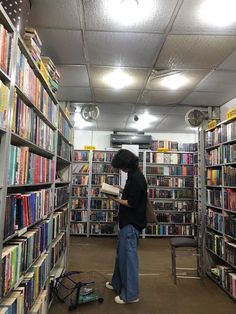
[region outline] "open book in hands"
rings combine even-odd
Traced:
[[[119,196],[120,192],[120,189],[117,187],[110,185],[106,183],[102,183],[102,186],[100,191],[103,193],[108,194],[114,196]]]

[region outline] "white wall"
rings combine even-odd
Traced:
[[[112,131],[91,131],[79,130],[75,130],[74,137],[74,149],[83,149],[85,145],[89,145],[94,146],[98,149],[102,149],[109,148],[110,146],[110,134],[112,134]],[[195,134],[189,133],[144,133],[147,135],[152,135],[153,140],[167,140],[176,141],[180,143],[192,143],[197,142],[197,133]]]
[[[220,107],[221,113],[221,121],[224,121],[226,118],[226,112],[230,110],[231,109],[236,108],[236,98],[235,98],[231,100],[222,106]]]

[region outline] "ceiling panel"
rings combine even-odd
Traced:
[[[146,112],[150,113],[148,114],[159,115],[165,115],[169,113],[175,106],[171,105],[161,106],[155,106],[151,105],[147,106],[140,105],[136,105],[133,110],[132,113],[140,114],[144,114]]]
[[[188,105],[203,106],[218,106],[222,105],[233,98],[233,96],[229,93],[206,92],[199,92],[193,92],[185,98],[182,102],[182,104]]]
[[[85,63],[83,52],[83,47],[81,31],[70,30],[48,29],[39,28],[38,31],[40,37],[43,43],[42,51],[42,55],[47,55],[52,59],[55,64],[63,64],[61,65],[70,64],[74,64],[72,65],[81,64]]]
[[[57,66],[57,68],[61,76],[60,81],[60,85],[63,86],[74,86],[89,87],[89,80],[86,66],[81,66]]]
[[[209,72],[209,70],[186,70],[184,71],[178,71],[176,75],[180,75],[187,80],[186,84],[182,85],[178,90],[192,90]],[[159,90],[170,90],[170,88],[169,88],[164,85],[163,86],[164,81],[167,78],[171,78],[171,76],[157,77],[159,76],[161,72],[157,71],[154,70],[150,76],[147,85],[146,89]],[[175,73],[174,71],[173,74]]]
[[[139,67],[149,67],[153,65],[156,56],[161,47],[162,39],[162,35],[156,34],[121,33],[99,32],[88,31],[86,34],[86,39],[88,51],[89,60],[91,64],[100,65],[122,66]]]
[[[178,132],[195,133],[196,131],[190,128],[186,125],[185,118],[184,116],[167,116],[166,118],[162,120],[162,122],[157,124],[156,127],[156,132]]]
[[[156,65],[157,68],[185,69],[208,69],[215,68],[219,64],[227,57],[229,56],[236,47],[236,36],[219,36],[197,35],[169,35],[164,45]]]
[[[143,88],[146,82],[147,76],[150,70],[142,69],[123,68],[122,71],[133,79],[133,84],[130,85],[125,88],[129,89],[138,89]],[[90,72],[91,82],[93,86],[94,87],[105,88],[109,88],[109,86],[103,81],[103,77],[111,73],[112,73],[115,68],[109,67],[103,67],[91,66],[90,68]]]
[[[95,101],[102,102],[112,102],[114,103],[121,102],[125,103],[136,102],[139,94],[139,91],[137,90],[120,90],[108,89],[96,88],[94,89],[95,97]]]
[[[131,104],[99,104],[99,109],[101,113],[114,114],[120,113],[129,114],[131,111],[133,107],[133,105]]]
[[[76,102],[91,101],[91,93],[90,88],[76,87],[60,87],[57,94],[57,97],[59,101],[69,101]]]
[[[235,83],[236,81],[236,72],[228,71],[215,71],[211,74],[210,74],[208,78],[202,82],[197,86],[196,91],[205,91],[216,92],[220,92],[225,93],[223,92],[232,91],[232,93],[235,89],[235,97],[236,95]]]
[[[29,25],[33,25],[45,27],[62,28],[77,29],[81,28],[80,27],[79,7],[78,6],[79,0],[71,0],[67,1],[63,0],[31,0],[32,4],[30,14]]]
[[[121,122],[122,121],[116,121],[112,120],[114,121],[97,121],[97,125],[100,130],[120,130],[125,128],[125,121]]]
[[[109,121],[120,122],[118,121],[122,122],[126,122],[127,120],[128,115],[126,113],[120,114],[122,113],[110,113],[100,112],[100,115],[98,121],[105,121],[103,122]],[[98,106],[99,108],[99,105]]]
[[[236,22],[232,23],[231,25],[222,27],[214,25],[215,24],[210,23],[210,19],[202,19],[205,17],[202,13],[202,6],[205,0],[185,0],[181,7],[180,11],[179,11],[174,23],[172,30],[172,32],[185,33],[222,33],[228,34],[226,33],[236,34]],[[214,8],[211,9],[214,10]]]
[[[236,72],[236,50],[227,58],[226,59],[219,67],[219,69],[231,70],[235,70]]]
[[[85,14],[85,18],[86,28],[92,30],[98,29],[96,30],[121,31],[129,31],[129,30],[141,32],[159,32],[157,33],[165,32],[166,28],[176,4],[178,0],[139,0],[139,4],[140,8],[144,13],[146,8],[148,9],[147,14],[143,13],[143,21],[130,24],[128,19],[124,19],[122,23],[122,17],[118,21],[114,19],[113,14],[118,12],[114,12],[115,8],[114,3],[120,3],[120,0],[99,0],[101,1],[93,0],[84,0]],[[111,2],[113,6],[111,15],[109,9],[111,6]],[[148,18],[144,19],[145,15]]]
[[[164,105],[174,104],[178,103],[185,97],[187,92],[185,91],[157,91],[145,90],[142,97],[139,101],[139,103],[147,104]]]

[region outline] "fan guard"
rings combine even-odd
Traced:
[[[87,105],[83,105],[81,109],[81,115],[84,120],[89,122],[94,121],[98,119],[100,113],[99,109],[97,105],[89,104],[85,104]]]

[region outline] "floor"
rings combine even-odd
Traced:
[[[205,280],[203,287],[198,280],[178,279],[177,285],[174,285],[171,276],[169,239],[142,239],[139,246],[140,266],[140,302],[135,304],[119,305],[114,302],[115,293],[104,288],[104,301],[102,304],[93,302],[82,305],[73,313],[88,314],[98,314],[102,313],[111,314],[124,314],[128,313],[145,314],[213,314],[236,314],[236,304],[218,287],[209,279]],[[70,250],[69,269],[73,270],[92,271],[96,270],[110,279],[112,274],[116,245],[116,238],[104,237],[105,238],[97,237],[86,238],[80,237],[71,237]],[[62,314],[67,312],[67,308],[65,304],[55,302],[50,311],[50,314],[58,313]],[[190,265],[193,261],[187,261]]]

